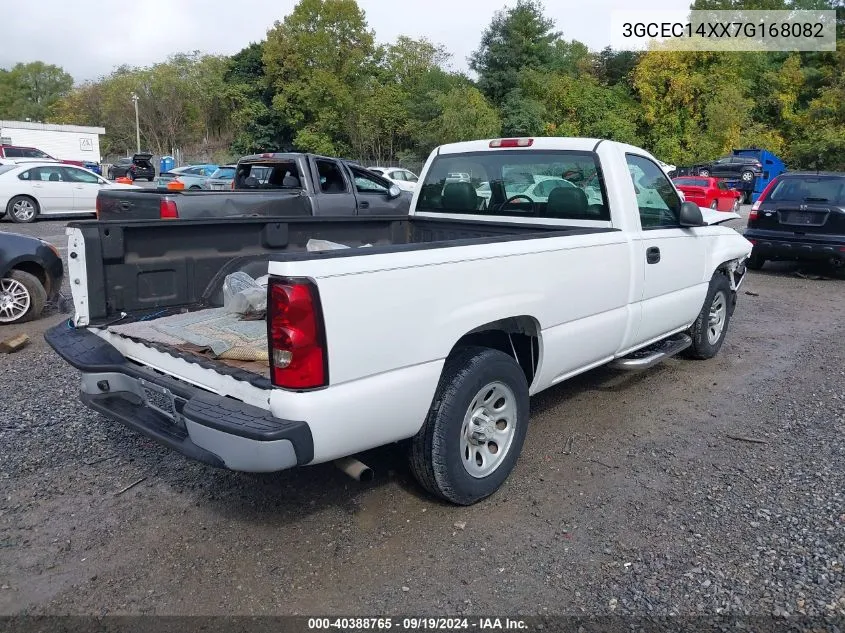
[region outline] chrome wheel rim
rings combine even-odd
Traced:
[[[13,322],[24,316],[28,311],[31,304],[31,300],[29,292],[23,284],[16,280],[11,278],[0,279],[0,322],[5,323]]]
[[[496,381],[488,384],[478,391],[467,410],[461,430],[459,444],[461,461],[468,474],[475,478],[482,478],[490,475],[502,464],[509,452],[515,436],[518,412],[516,398],[512,389],[503,383]]]
[[[35,208],[33,203],[28,200],[19,200],[12,206],[12,213],[17,220],[27,222],[33,219],[35,215]]]
[[[749,172],[744,172],[741,177],[744,182],[750,182],[753,178],[753,173]]]
[[[727,311],[727,299],[724,292],[718,291],[714,297],[710,307],[707,332],[708,338],[708,342],[712,345],[718,341],[722,334],[724,328]]]

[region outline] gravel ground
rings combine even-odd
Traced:
[[[43,330],[66,317],[56,313],[30,325],[4,328],[3,333],[29,332],[33,344],[17,354],[0,357],[0,387],[5,405],[0,413],[0,614],[447,614],[820,615],[845,616],[845,330],[845,279],[798,278],[795,266],[782,263],[749,274],[721,354],[710,362],[671,360],[645,373],[629,374],[604,368],[584,374],[532,400],[532,425],[518,467],[500,493],[471,508],[452,507],[427,498],[414,483],[397,448],[380,449],[364,457],[376,471],[375,482],[359,485],[328,464],[264,477],[230,473],[192,463],[89,411],[77,401],[77,373],[55,357],[40,337]],[[63,221],[1,228],[36,234],[64,245]]]

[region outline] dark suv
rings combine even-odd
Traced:
[[[836,266],[845,265],[845,173],[812,173],[788,172],[776,177],[764,191],[752,207],[744,236],[755,245],[746,266],[753,269],[760,269],[767,260],[802,260],[807,259],[826,260]]]
[[[704,177],[733,178],[739,179],[745,182],[752,182],[755,177],[759,177],[763,175],[763,167],[760,161],[754,158],[746,156],[727,156],[711,162],[697,165],[694,168],[698,175]]]
[[[107,174],[109,181],[119,177],[126,177],[132,180],[141,179],[145,179],[151,182],[155,179],[155,169],[151,162],[152,154],[148,153],[138,153],[130,157],[118,159],[118,162],[109,167]]]

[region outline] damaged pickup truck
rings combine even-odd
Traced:
[[[683,201],[653,156],[637,147],[604,140],[577,138],[522,138],[472,141],[440,146],[428,158],[407,217],[240,218],[225,220],[74,222],[68,226],[69,270],[76,315],[44,335],[55,351],[82,374],[81,397],[88,406],[198,461],[239,471],[268,472],[331,461],[393,442],[408,453],[411,469],[425,490],[457,504],[473,504],[498,490],[514,467],[529,426],[529,397],[584,371],[609,363],[623,369],[644,369],[677,354],[703,360],[716,356],[725,338],[752,245],[734,230],[717,224],[737,214],[713,212]],[[244,317],[227,310],[223,287],[238,275],[242,279],[266,277],[263,312]],[[347,247],[316,251],[305,247],[312,240],[326,240]]]

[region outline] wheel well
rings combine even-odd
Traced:
[[[35,262],[27,261],[25,262],[19,262],[12,267],[12,270],[19,270],[30,274],[36,277],[44,288],[49,298],[51,291],[50,285],[51,281],[44,268]]]
[[[11,202],[16,198],[25,198],[31,200],[36,206],[36,210],[40,210],[40,206],[36,198],[30,195],[25,194],[15,195],[12,199],[10,199],[5,210],[3,211],[9,212],[11,209]]]
[[[524,372],[529,385],[533,383],[539,361],[540,343],[539,334],[540,330],[538,322],[531,316],[519,316],[499,320],[485,324],[474,329],[460,338],[450,352],[450,356],[457,348],[473,345],[495,349],[514,357]]]

